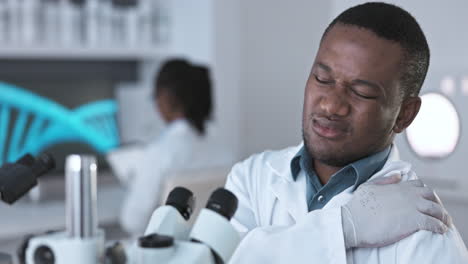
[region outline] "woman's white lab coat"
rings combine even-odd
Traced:
[[[290,162],[301,146],[297,146],[280,151],[260,153],[234,166],[230,174],[226,186],[239,198],[239,208],[231,221],[241,233],[248,232],[236,251],[230,263],[420,263],[468,263],[468,255],[467,250],[457,230],[452,226],[446,234],[441,235],[425,231],[420,231],[394,244],[380,248],[359,248],[346,251],[343,236],[340,207],[352,198],[351,187],[336,196],[322,209],[308,213],[306,198],[306,178],[301,174],[295,182],[291,177]],[[382,170],[373,175],[371,179],[393,175],[395,172],[401,173],[403,180],[415,179],[416,175],[411,169],[410,164],[399,160],[397,149],[393,147],[388,160]]]
[[[163,180],[179,171],[191,166],[193,159],[194,153],[199,149],[202,139],[191,125],[185,119],[179,119],[169,124],[159,137],[148,145],[143,147],[129,148],[114,151],[108,154],[107,158],[112,167],[113,171],[122,183],[127,186],[127,193],[123,203],[120,218],[120,225],[128,232],[134,234],[142,234],[149,220],[153,211],[158,204],[161,194],[161,185]]]

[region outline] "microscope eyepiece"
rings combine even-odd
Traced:
[[[39,177],[51,170],[55,168],[55,161],[53,157],[48,153],[42,153],[37,157],[35,162],[32,168],[37,176],[38,177]],[[29,156],[33,157],[30,155],[29,155]]]
[[[162,235],[160,235],[155,233],[142,237],[138,238],[138,243],[139,247],[144,248],[165,248],[170,247],[174,245],[174,241],[173,237]]]
[[[238,205],[238,200],[234,194],[228,190],[223,188],[218,188],[213,192],[209,198],[207,203],[206,208],[210,209],[225,217],[229,221],[232,217],[237,209]]]
[[[189,219],[193,211],[193,209],[195,202],[195,198],[192,192],[189,190],[185,188],[181,187],[175,187],[169,194],[167,199],[166,204],[172,206],[177,209],[184,218],[185,220]]]

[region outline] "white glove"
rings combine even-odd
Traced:
[[[342,220],[345,244],[346,248],[361,247],[382,247],[396,242],[420,230],[426,230],[442,234],[446,232],[451,223],[451,218],[432,189],[426,186],[419,180],[415,180],[400,182],[401,175],[395,175],[375,181],[363,184],[355,191],[352,199],[345,205],[341,208],[342,214]]]

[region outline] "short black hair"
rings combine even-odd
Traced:
[[[430,50],[425,36],[421,28],[413,16],[403,9],[395,5],[381,2],[369,2],[349,8],[336,17],[328,26],[322,37],[322,40],[329,30],[336,24],[355,26],[371,31],[379,37],[396,42],[402,47],[404,58],[402,62],[402,69],[400,79],[400,83],[402,87],[402,94],[404,98],[418,95],[422,86],[428,70],[430,58]]]
[[[212,111],[212,98],[210,73],[207,67],[199,65],[194,65],[183,59],[175,58],[177,59],[170,59],[163,63],[155,79],[154,96],[157,96],[162,91],[168,92],[175,101],[174,103],[183,110],[185,117],[194,128],[202,135],[205,133],[205,122],[211,119]]]

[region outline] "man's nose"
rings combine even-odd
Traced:
[[[344,116],[348,115],[350,110],[350,106],[345,96],[337,92],[335,93],[332,92],[327,94],[323,96],[320,102],[320,106],[325,114],[332,116]]]

